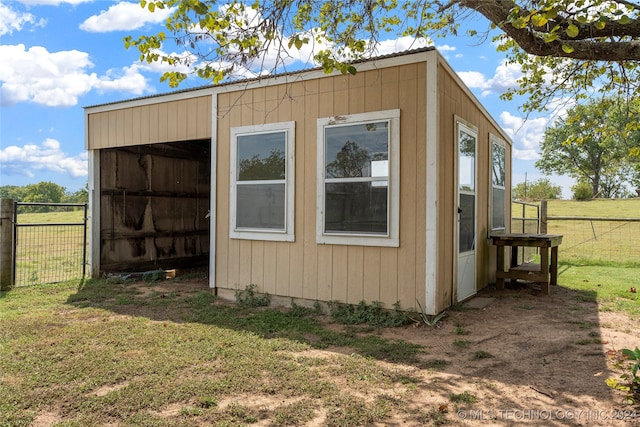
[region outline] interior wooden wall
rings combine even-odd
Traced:
[[[210,140],[111,148],[100,150],[100,246],[100,263],[102,272],[149,270],[159,268],[174,268],[207,266],[209,250],[209,220],[206,216],[209,208],[210,192]]]

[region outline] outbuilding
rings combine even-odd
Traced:
[[[90,160],[91,274],[208,265],[210,287],[222,298],[233,298],[236,291],[251,285],[281,301],[304,304],[316,301],[379,302],[384,307],[418,308],[418,302],[427,314],[435,314],[469,297],[495,280],[495,251],[489,235],[508,231],[511,206],[511,141],[435,48],[426,48],[358,62],[356,75],[326,74],[321,70],[303,71],[181,91],[85,108],[86,142]]]

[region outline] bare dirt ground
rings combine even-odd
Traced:
[[[473,426],[506,426],[522,424],[540,426],[640,426],[640,408],[624,405],[624,394],[607,386],[605,380],[620,373],[611,368],[612,358],[621,348],[634,348],[640,344],[640,329],[636,320],[616,312],[599,312],[597,304],[584,294],[555,286],[550,297],[536,295],[534,289],[525,286],[519,289],[483,290],[473,299],[447,314],[436,326],[412,325],[369,332],[390,340],[401,340],[422,345],[425,349],[424,360],[433,361],[434,369],[378,361],[380,365],[419,380],[413,388],[399,387],[395,396],[402,400],[403,410],[378,425],[396,426],[419,425],[405,419],[402,414],[413,409],[430,415],[422,425]],[[162,293],[179,290],[181,294],[206,290],[206,282],[197,280],[192,282],[161,282],[151,287],[144,285],[144,290]],[[309,356],[330,358],[349,349],[309,350]],[[264,396],[245,396],[242,401],[256,402],[265,407],[282,403],[264,401]],[[456,402],[451,396],[466,393],[476,399]],[[364,398],[375,396],[377,390],[358,390]],[[308,426],[324,425],[322,413]],[[342,328],[327,317],[327,327]]]
[[[637,322],[620,313],[598,311],[598,306],[583,294],[558,287],[553,287],[551,296],[539,296],[534,288],[525,286],[518,289],[494,290],[486,289],[457,310],[450,310],[436,328],[425,325],[386,329],[376,332],[384,338],[420,344],[425,347],[428,359],[445,362],[445,366],[427,370],[409,366],[394,366],[411,376],[421,378],[423,383],[432,386],[415,389],[408,401],[404,392],[405,405],[442,411],[442,417],[433,416],[430,424],[455,425],[578,425],[583,426],[640,425],[640,409],[624,405],[624,394],[607,386],[605,380],[620,373],[610,368],[614,353],[623,348],[634,348],[640,344],[640,329]],[[451,394],[470,393],[478,399],[473,403],[452,403]],[[404,419],[388,419],[383,425],[407,425]]]
[[[485,290],[467,304],[486,303],[483,308],[449,312],[439,328],[425,327],[388,330],[383,335],[424,345],[432,355],[450,362],[444,369],[426,374],[424,381],[439,381],[449,393],[470,393],[477,397],[477,402],[467,405],[447,404],[449,425],[514,425],[519,424],[542,425],[640,425],[640,410],[623,405],[623,393],[611,390],[604,381],[617,373],[610,369],[612,355],[622,348],[634,348],[640,344],[640,330],[637,323],[622,314],[610,312],[598,312],[597,304],[584,301],[580,293],[553,287],[551,296],[537,296],[529,289],[496,291]],[[441,394],[423,393],[415,398],[415,404],[446,404]],[[466,348],[457,347],[453,342],[468,341]]]

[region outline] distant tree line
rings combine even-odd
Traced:
[[[18,202],[33,203],[88,203],[88,183],[84,188],[72,193],[66,191],[66,188],[55,183],[42,181],[36,184],[31,184],[24,186],[14,186],[12,185],[0,186],[0,198],[5,198],[12,199]]]

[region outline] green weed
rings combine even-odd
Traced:
[[[453,345],[456,347],[461,348],[466,348],[469,346],[470,342],[469,340],[461,340],[457,339],[453,341]]]
[[[400,310],[399,302],[395,303],[393,310],[387,310],[383,309],[380,302],[375,301],[368,305],[363,301],[356,305],[342,303],[337,301],[333,301],[328,304],[329,308],[329,313],[336,322],[349,325],[364,324],[376,327],[395,327],[407,324],[411,321],[404,312]]]
[[[236,290],[235,295],[236,302],[239,307],[244,308],[252,308],[265,306],[269,306],[270,302],[270,295],[267,293],[262,294],[258,293],[257,285],[251,284],[246,286],[245,290]]]
[[[463,391],[465,392],[459,394],[455,394],[453,393],[449,395],[450,400],[454,403],[471,404],[477,402],[477,397],[474,395],[466,391]]]
[[[481,351],[477,351],[472,355],[471,360],[481,360],[490,358],[495,357],[490,353],[489,352],[480,350]]]

